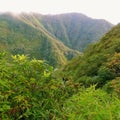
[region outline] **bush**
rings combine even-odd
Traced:
[[[79,85],[80,84],[75,83],[71,80],[66,81],[66,83],[63,82],[65,81],[53,79],[52,76],[53,68],[47,64],[43,61],[34,59],[35,60],[29,60],[27,56],[21,55],[14,55],[11,60],[7,58],[2,54],[0,54],[1,55],[0,62],[0,112],[0,119],[6,120],[8,119],[15,120],[22,119],[35,120],[44,119],[48,120],[49,119],[53,119],[60,115],[60,110],[65,100],[70,97],[75,93],[78,91]]]
[[[65,102],[64,107],[64,117],[66,117],[66,119],[75,120],[119,120],[120,118],[120,101],[117,97],[113,96],[112,96],[108,94],[104,91],[100,89],[95,90],[95,86],[92,86],[92,87],[85,89],[84,89],[80,92],[78,94],[74,95],[68,100]]]
[[[16,55],[12,56],[12,59],[4,53],[0,53],[0,119],[3,120],[59,120],[66,120],[68,119],[75,120],[120,120],[120,101],[117,96],[118,95],[113,94],[111,95],[100,89],[95,89],[95,85],[89,88],[82,87],[79,83],[75,82],[71,79],[64,78],[64,80],[60,79],[53,79],[52,74],[54,68],[50,66],[43,61],[34,59],[30,61],[27,56],[21,55]],[[90,83],[98,80],[98,76],[92,77],[86,76],[80,79],[85,81],[88,87]],[[115,93],[118,89],[119,85],[119,79],[117,79],[115,83],[112,87],[115,88]]]

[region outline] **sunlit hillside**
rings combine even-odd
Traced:
[[[18,15],[15,15],[8,13],[0,15],[0,120],[120,120],[120,24],[116,25],[109,31],[108,31],[112,26],[111,24],[103,20],[94,20],[85,16],[80,14],[70,14],[50,16],[50,15],[45,16],[38,14],[33,13],[31,14],[27,14],[23,13]],[[87,45],[87,47],[81,54],[79,51],[83,50]],[[101,37],[98,42],[96,42],[99,37]],[[81,43],[81,38],[85,38],[83,40]],[[94,44],[88,44],[92,42],[95,42]]]
[[[109,32],[97,43],[89,46],[86,50],[81,56],[74,59],[60,71],[58,70],[54,70],[53,67],[47,64],[43,61],[34,59],[30,60],[27,56],[23,55],[10,55],[5,52],[0,52],[0,119],[3,120],[65,120],[120,120],[119,112],[120,114],[120,52],[120,25],[118,25]]]
[[[55,38],[47,32],[46,31],[39,22],[36,21],[38,20],[33,17],[35,16],[20,15],[22,16],[14,16],[11,14],[3,14],[5,15],[0,15],[0,49],[4,51],[6,50],[13,54],[25,54],[32,58],[36,58],[45,60],[49,63],[54,66],[58,65],[62,65],[66,64],[67,61],[71,59],[75,56],[79,54],[79,52],[72,50],[64,45],[64,44]]]

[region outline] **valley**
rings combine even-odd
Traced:
[[[79,13],[74,13],[54,15],[43,15],[35,13],[28,14],[22,13],[18,15],[14,15],[10,13],[0,14],[0,120],[119,120],[120,118],[120,70],[120,24],[116,25],[113,25],[105,20],[91,18]]]

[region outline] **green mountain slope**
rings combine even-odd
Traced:
[[[48,33],[40,23],[32,15],[30,16],[26,14],[22,14],[21,16],[14,16],[10,14],[3,14],[5,15],[0,15],[0,49],[2,50],[6,50],[13,54],[28,54],[29,56],[30,57],[39,59],[43,59],[47,61],[52,65],[54,66],[57,65],[62,65],[66,64],[67,61],[76,55],[80,53],[79,52],[72,50],[67,47],[61,42]]]
[[[89,46],[84,53],[83,56],[78,57],[73,60],[67,65],[64,67],[63,71],[64,71],[63,75],[64,79],[67,78],[65,79],[71,78],[80,82],[87,86],[87,85],[94,84],[98,83],[98,86],[102,86],[103,85],[110,80],[117,79],[119,76],[120,78],[120,24],[116,26],[110,31],[97,43]]]
[[[82,14],[76,13],[70,13],[68,14],[52,15],[48,15],[42,16],[36,15],[37,18],[38,16],[40,20],[43,25],[47,30],[48,31],[52,34],[57,38],[60,40],[66,45],[73,49],[80,50],[78,51],[83,51],[86,46],[91,43],[98,41],[104,34],[110,30],[113,25],[110,23],[104,20],[100,19],[93,19]]]

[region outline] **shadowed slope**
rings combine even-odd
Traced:
[[[93,19],[82,14],[76,13],[70,13],[68,14],[52,15],[48,15],[39,17],[39,18],[41,22],[48,31],[60,40],[66,45],[73,49],[80,50],[78,51],[83,51],[85,47],[89,44],[97,41],[109,30],[110,30],[113,25],[110,23],[104,20],[100,19]]]
[[[85,84],[86,85],[95,84],[93,83],[98,83],[100,86],[104,84],[108,81],[117,78],[115,77],[120,77],[120,24],[116,26],[103,37],[100,41],[95,44],[88,46],[83,55],[83,56],[77,58],[73,60],[67,65],[64,68],[64,75],[62,76],[70,76],[75,80],[77,80]]]

